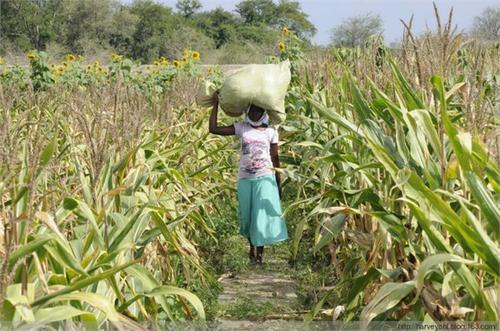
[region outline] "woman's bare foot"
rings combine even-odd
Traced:
[[[250,245],[249,256],[249,263],[251,264],[255,264],[256,262],[256,247],[252,245],[251,241],[249,240]]]
[[[256,249],[256,254],[255,258],[256,264],[260,265],[261,267],[263,264],[263,254],[264,246],[257,246]]]

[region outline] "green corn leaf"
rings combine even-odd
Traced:
[[[481,208],[481,213],[489,223],[492,231],[498,236],[500,231],[500,211],[497,203],[493,199],[490,193],[477,175],[471,171],[465,171],[464,175],[467,181],[469,187],[473,196]]]
[[[120,271],[140,261],[138,260],[132,260],[122,265],[114,267],[99,274],[87,277],[77,281],[70,285],[60,290],[53,292],[35,300],[31,305],[33,307],[41,305],[46,303],[50,300],[57,297],[79,290],[93,284],[106,279],[114,275]]]
[[[13,252],[11,254],[9,257],[9,270],[12,270],[16,262],[17,262],[24,257],[36,251],[38,251],[45,245],[49,242],[55,240],[55,236],[51,234],[39,234],[41,235],[36,235],[34,239],[28,242],[27,244],[23,245]]]
[[[117,249],[122,242],[127,236],[131,230],[136,224],[139,218],[143,213],[145,206],[143,206],[128,220],[125,226],[120,232],[114,239],[110,245],[109,248],[109,252],[112,252]]]
[[[315,253],[332,241],[335,236],[339,234],[344,224],[347,219],[346,215],[342,213],[338,213],[330,218],[328,218],[322,222],[323,231],[320,235],[318,242],[314,246],[314,251]]]
[[[194,294],[184,289],[178,287],[172,286],[163,285],[155,288],[145,295],[152,296],[167,296],[172,295],[179,296],[183,297],[188,300],[195,309],[198,315],[201,320],[205,320],[205,311],[202,303],[200,299]]]
[[[103,312],[108,320],[113,323],[113,325],[119,329],[129,329],[133,330],[141,328],[137,323],[122,315],[116,311],[112,302],[106,296],[100,295],[96,293],[91,293],[75,292],[73,293],[69,293],[56,296],[52,298],[47,302],[48,304],[58,302],[70,300],[74,300],[78,301],[85,302],[98,309]]]
[[[398,303],[415,289],[415,281],[409,281],[404,283],[394,283],[392,282],[384,284],[380,289],[375,296],[362,311],[360,317],[361,324],[364,331],[368,326],[369,322],[375,317],[397,305]]]
[[[454,262],[466,264],[470,265],[473,264],[477,264],[473,261],[467,260],[459,256],[451,254],[444,253],[440,253],[426,258],[420,265],[417,273],[416,282],[416,294],[411,304],[415,304],[419,296],[424,285],[425,276],[430,272],[432,267],[436,265],[445,263],[446,262]]]
[[[493,305],[484,294],[475,277],[469,269],[465,265],[460,263],[450,262],[450,265],[456,273],[469,294],[473,298],[475,303],[480,307],[485,309],[488,320],[496,320],[498,317]],[[444,238],[431,223],[422,210],[414,203],[410,201],[407,201],[411,211],[416,218],[420,225],[422,225],[429,237],[433,245],[441,251],[445,253],[453,254],[453,250]]]
[[[393,59],[389,59],[389,63],[394,76],[396,79],[397,86],[399,87],[402,92],[406,102],[408,110],[419,109],[425,109],[424,103],[419,95],[417,94],[404,77],[395,63]]]
[[[74,308],[73,306],[59,306],[48,308],[42,308],[37,310],[34,314],[34,319],[36,322],[25,325],[16,329],[19,330],[26,331],[35,329],[45,327],[51,323],[61,321],[65,321],[70,320],[75,317],[82,317],[82,315],[86,315],[85,321],[87,321],[85,324],[86,329],[97,329],[98,327],[95,317],[94,313],[89,312]],[[92,320],[95,323],[88,323]]]
[[[57,138],[55,137],[51,139],[51,140],[43,150],[40,155],[39,160],[38,171],[40,172],[48,163],[52,157],[54,153],[57,148]]]

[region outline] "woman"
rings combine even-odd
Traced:
[[[246,111],[245,121],[226,126],[218,126],[217,122],[218,110],[218,91],[213,96],[213,106],[209,122],[209,133],[221,135],[235,135],[240,137],[241,147],[237,189],[238,193],[240,233],[248,239],[250,246],[249,258],[251,264],[262,265],[264,246],[273,244],[288,239],[287,225],[282,217],[280,175],[272,169],[279,167],[278,148],[278,135],[277,130],[269,125],[269,116],[266,110],[251,104]]]

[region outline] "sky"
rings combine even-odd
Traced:
[[[384,36],[387,43],[393,42],[401,39],[403,31],[402,19],[407,22],[414,13],[413,27],[416,33],[426,30],[426,24],[431,29],[435,27],[435,21],[432,0],[299,0],[303,11],[308,15],[309,19],[316,27],[318,31],[312,40],[319,45],[326,45],[330,42],[331,29],[349,17],[368,13],[379,14],[384,22]],[[435,0],[442,21],[447,21],[449,11],[453,6],[453,21],[459,30],[468,31],[472,26],[474,16],[480,15],[486,7],[500,6],[500,0]],[[220,6],[229,11],[234,11],[235,5],[242,0],[200,0],[203,6],[203,10],[210,10]],[[178,0],[155,0],[174,8]]]

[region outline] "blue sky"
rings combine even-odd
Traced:
[[[370,12],[381,16],[384,22],[384,35],[387,42],[395,41],[401,38],[403,29],[400,19],[407,21],[414,13],[414,31],[419,32],[425,30],[427,24],[432,29],[435,25],[434,12],[431,0],[299,0],[304,12],[308,14],[311,22],[317,27],[318,31],[313,40],[316,44],[328,44],[331,29],[349,17]],[[496,0],[435,0],[443,21],[447,19],[450,8],[454,7],[454,24],[458,25],[458,30],[468,30],[472,26],[473,18],[481,13],[486,7],[499,6],[500,1]],[[220,6],[229,11],[234,11],[235,5],[242,0],[201,0],[204,10],[209,10]],[[155,0],[174,8],[177,0]]]

